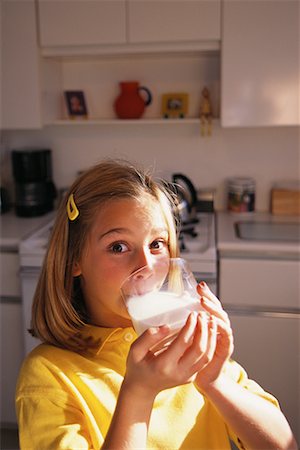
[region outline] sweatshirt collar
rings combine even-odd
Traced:
[[[133,327],[121,328],[108,328],[87,324],[80,330],[80,334],[85,340],[92,339],[92,343],[96,343],[96,345],[92,345],[88,352],[93,354],[98,355],[105,345],[107,343],[118,342],[123,341],[130,345],[138,337]]]

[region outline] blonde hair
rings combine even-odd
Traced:
[[[73,276],[74,263],[80,259],[91,226],[95,215],[103,204],[118,198],[128,198],[139,199],[147,194],[159,203],[169,231],[169,247],[170,257],[176,257],[178,253],[176,226],[174,215],[174,210],[176,198],[166,184],[157,182],[145,171],[137,168],[126,162],[106,160],[81,174],[71,187],[59,207],[33,301],[31,329],[32,334],[45,342],[72,350],[81,351],[88,346],[80,334],[80,330],[88,320],[78,278]],[[67,202],[72,193],[79,215],[74,221],[69,219],[67,212]]]

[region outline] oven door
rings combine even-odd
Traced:
[[[218,295],[217,274],[217,262],[216,258],[212,257],[202,257],[201,253],[196,255],[193,253],[183,253],[182,256],[188,263],[189,267],[193,273],[197,282],[205,281],[211,290],[215,295]],[[213,257],[214,255],[213,251],[212,253]]]
[[[186,254],[182,256],[188,263],[189,266],[194,275],[197,282],[205,281],[211,290],[215,295],[218,295],[217,276],[217,262],[212,260],[208,261],[204,261],[200,259],[189,258],[190,254]]]
[[[38,267],[22,267],[20,272],[21,278],[22,302],[23,329],[24,347],[24,357],[35,347],[41,342],[38,339],[33,337],[29,332],[31,325],[31,319],[32,303],[34,295],[38,281],[40,270]]]

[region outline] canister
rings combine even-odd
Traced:
[[[255,209],[255,179],[248,177],[233,177],[228,180],[228,197],[227,206],[229,211],[236,213],[244,213],[253,212]]]

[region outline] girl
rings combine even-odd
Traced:
[[[126,163],[106,161],[83,173],[71,187],[65,201],[60,207],[35,295],[32,314],[32,333],[43,341],[26,359],[21,370],[16,395],[21,449],[112,449],[116,450],[153,449],[230,449],[230,439],[241,449],[295,449],[296,445],[288,424],[278,407],[277,401],[248,378],[244,370],[230,359],[233,349],[232,333],[228,317],[218,300],[203,282],[198,285],[199,300],[208,314],[191,314],[178,335],[166,350],[157,354],[151,352],[151,348],[168,335],[168,325],[157,328],[150,328],[137,339],[120,293],[121,284],[132,272],[162,257],[176,257],[178,252],[175,222],[173,216],[174,203],[164,186],[157,183],[148,175]]]

